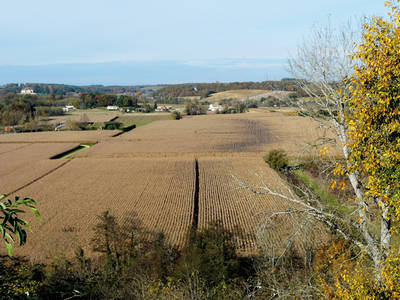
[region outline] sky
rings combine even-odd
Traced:
[[[326,24],[328,17],[336,25],[346,22],[349,18],[374,15],[383,16],[387,13],[383,0],[288,0],[284,1],[268,0],[139,0],[34,0],[3,1],[1,6],[0,31],[0,84],[11,82],[46,82],[76,84],[143,84],[222,81],[235,81],[279,79],[288,75],[285,66],[286,60],[314,24]]]

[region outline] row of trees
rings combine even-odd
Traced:
[[[19,102],[17,103],[12,103],[8,105],[4,105],[0,104],[0,124],[7,126],[21,125],[34,119],[35,115],[35,110],[34,106],[29,103]]]
[[[96,254],[89,257],[79,245],[75,250],[75,257],[53,256],[50,265],[34,265],[21,259],[5,260],[0,257],[0,299],[15,299],[31,297],[37,299],[66,299],[71,298],[102,299],[226,299],[321,298],[324,294],[324,282],[329,279],[332,273],[329,269],[333,258],[337,260],[335,249],[351,252],[351,248],[348,243],[336,241],[325,245],[307,244],[307,255],[312,254],[314,258],[311,262],[305,258],[298,246],[293,244],[277,255],[275,246],[271,244],[271,248],[263,246],[259,254],[248,258],[238,256],[237,242],[243,234],[239,228],[229,232],[219,221],[211,223],[206,227],[198,230],[192,229],[188,231],[186,245],[180,250],[170,246],[162,233],[150,233],[143,229],[135,214],[130,212],[125,218],[117,219],[107,211],[100,215],[91,235],[91,250]]]
[[[284,80],[280,81],[249,82],[218,83],[185,84],[170,85],[157,90],[153,94],[154,97],[158,99],[161,98],[172,98],[194,96],[200,96],[205,98],[214,93],[221,92],[229,90],[248,89],[278,90],[287,91],[291,91],[296,92],[304,96],[306,95],[296,84],[295,80]]]
[[[103,107],[111,105],[114,105],[122,107],[129,107],[138,108],[138,100],[139,96],[129,96],[123,95],[119,96],[112,94],[105,94],[85,93],[81,93],[79,98],[75,102],[76,107],[87,109],[85,108],[92,108],[100,106]]]
[[[47,98],[39,97],[36,95],[22,95],[8,94],[0,100],[0,125],[7,126],[23,125],[38,119],[38,117],[44,116],[48,116],[63,115],[64,113],[63,108],[57,105],[60,103],[52,103],[55,102]]]
[[[79,86],[59,84],[32,83],[26,84],[15,84],[12,83],[0,86],[0,98],[8,93],[16,94],[20,92],[24,88],[31,88],[35,93],[40,94],[49,95],[53,94],[57,96],[64,95],[71,93],[102,93],[121,94],[128,93],[133,94],[141,90],[143,90],[144,86],[105,86],[99,85],[83,86]]]

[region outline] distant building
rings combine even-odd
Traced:
[[[68,111],[73,110],[76,108],[72,105],[66,105],[66,106],[62,108],[64,112],[70,112]]]
[[[32,88],[23,88],[20,93],[20,94],[25,95],[34,95],[36,94],[33,90]]]
[[[159,106],[154,110],[157,112],[170,112],[172,110],[172,106]]]
[[[215,104],[210,104],[208,110],[214,112],[219,111],[217,112],[221,112],[223,109],[223,107],[217,103],[213,103]]]
[[[119,110],[119,107],[117,106],[107,106],[107,110]]]

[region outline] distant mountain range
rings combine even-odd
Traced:
[[[76,85],[91,85],[95,84],[116,85],[171,84],[197,82],[215,82],[254,81],[277,80],[289,76],[286,67],[286,59],[215,59],[213,60],[161,61],[142,61],[68,64],[35,65],[29,66],[6,65],[0,66],[0,84],[12,83],[43,82]]]

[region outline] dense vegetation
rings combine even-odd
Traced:
[[[18,129],[21,130],[25,127],[25,131],[37,130],[40,126],[43,130],[47,130],[45,124],[37,125],[43,117],[62,115],[65,113],[63,107],[67,105],[73,105],[75,108],[86,109],[109,106],[117,106],[126,110],[149,113],[154,111],[157,107],[157,103],[153,101],[152,103],[148,102],[146,97],[140,93],[138,93],[132,96],[126,95],[102,94],[98,93],[82,93],[77,97],[70,97],[56,96],[53,94],[45,96],[34,94],[28,94],[24,95],[9,93],[0,98],[0,126],[19,126]]]
[[[107,211],[97,218],[99,223],[94,228],[92,240],[92,250],[98,254],[97,258],[89,258],[79,246],[73,258],[56,257],[47,265],[33,264],[21,258],[8,259],[3,257],[0,261],[0,298],[9,299],[36,297],[42,299],[64,299],[70,297],[89,299],[158,299],[162,298],[185,299],[241,299],[245,298],[260,299],[279,296],[284,297],[302,296],[306,297],[322,295],[316,287],[320,287],[319,276],[324,274],[330,263],[330,247],[307,249],[312,253],[317,253],[317,261],[307,261],[292,247],[278,257],[270,257],[267,251],[255,256],[246,258],[238,256],[235,247],[235,241],[241,229],[232,232],[227,230],[218,221],[201,230],[190,230],[186,247],[180,251],[168,245],[163,234],[153,234],[150,240],[147,233],[143,231],[134,216],[120,223]]]
[[[158,86],[105,86],[101,85],[81,86],[58,84],[32,83],[22,84],[11,83],[1,86],[0,87],[0,98],[5,95],[9,93],[15,94],[20,92],[24,88],[31,88],[35,93],[40,94],[49,95],[53,94],[57,96],[72,94],[85,93],[96,93],[119,94],[134,94],[137,92],[150,93],[160,87]]]
[[[272,90],[290,91],[302,93],[297,86],[295,81],[289,80],[284,80],[280,81],[249,82],[218,83],[180,84],[166,86],[154,92],[154,97],[178,97],[199,96],[205,98],[214,93],[216,93],[230,90],[249,89]]]

